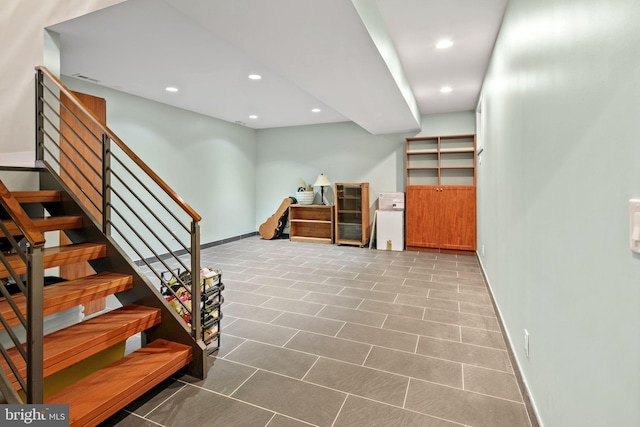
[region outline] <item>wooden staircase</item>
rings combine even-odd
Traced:
[[[177,342],[162,338],[162,332],[175,326],[176,320],[162,302],[149,297],[149,291],[136,291],[135,286],[142,280],[132,268],[115,268],[119,271],[109,271],[108,267],[122,265],[122,261],[113,259],[121,256],[88,219],[86,215],[54,215],[64,210],[58,206],[63,203],[69,204],[70,198],[60,191],[25,191],[12,193],[13,198],[30,213],[49,211],[54,217],[31,217],[32,222],[41,232],[62,230],[73,235],[75,243],[63,246],[44,248],[44,269],[88,261],[98,273],[44,287],[44,316],[48,315],[115,294],[126,305],[44,336],[44,365],[45,385],[48,378],[73,376],[79,374],[67,374],[80,364],[97,365],[68,386],[45,388],[45,404],[70,404],[70,425],[95,426],[179,370],[189,365],[193,359],[193,346],[183,339]],[[134,335],[142,332],[148,343],[138,350],[104,366],[101,356]],[[6,298],[0,298],[0,312],[12,327],[20,323]],[[19,275],[26,273],[25,264],[17,254],[10,254],[6,257],[12,269]],[[26,374],[25,362],[15,347],[7,351],[23,378]],[[12,296],[15,304],[22,313],[26,316],[26,298],[19,293]],[[21,231],[11,220],[2,220],[10,235],[19,236]],[[18,391],[21,386],[1,357],[1,365]],[[10,278],[6,267],[0,262],[0,278]],[[99,240],[78,242],[78,236],[84,236],[89,240]],[[167,327],[163,322],[175,323]],[[0,230],[0,238],[5,236]]]

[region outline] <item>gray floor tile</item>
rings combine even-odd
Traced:
[[[350,308],[356,308],[362,302],[362,298],[356,298],[344,296],[324,294],[313,292],[303,298],[303,301],[312,302],[316,303],[336,306]]]
[[[425,309],[420,307],[411,306],[392,303],[368,300],[364,300],[357,309],[360,310],[378,313],[382,313],[413,318],[418,319],[422,319],[424,314]]]
[[[370,290],[346,288],[338,294],[341,295],[355,297],[365,299],[380,301],[389,302],[393,302],[395,299],[397,294],[395,293],[386,292]]]
[[[402,285],[405,279],[396,277],[382,276],[376,276],[376,275],[360,273],[356,278],[356,280],[365,281],[388,284],[391,285]]]
[[[501,333],[499,332],[462,327],[462,342],[482,346],[506,350],[506,346]]]
[[[344,288],[353,288],[370,290],[374,287],[375,283],[374,281],[368,281],[348,279],[341,278],[337,278],[329,277],[323,284],[343,287]]]
[[[351,340],[389,348],[412,352],[415,350],[418,337],[417,335],[409,334],[388,330],[361,325],[347,323],[338,334],[338,337]]]
[[[492,300],[486,295],[481,295],[466,293],[462,293],[446,291],[436,290],[432,290],[429,295],[432,298],[436,298],[446,300],[452,300],[471,303],[481,305],[490,305]]]
[[[367,356],[371,349],[371,345],[343,339],[304,332],[300,332],[288,342],[285,347],[305,352],[316,355],[358,364],[362,364]]]
[[[466,365],[463,366],[464,386],[465,390],[477,392],[483,394],[511,400],[518,402],[522,402],[521,394],[514,374],[492,370]]]
[[[254,276],[249,280],[252,284],[273,286],[287,288],[291,287],[296,281],[294,280],[288,279],[284,277],[276,277],[264,276]],[[286,275],[288,273],[280,272],[280,274]],[[257,290],[260,287],[256,287]]]
[[[163,402],[179,391],[187,386],[187,385],[173,378],[171,378],[164,381],[143,396],[135,400],[124,408],[125,410],[141,416],[145,416]]]
[[[403,405],[409,379],[405,377],[340,361],[321,358],[304,378],[305,381],[321,385],[338,390],[397,406]]]
[[[320,334],[334,336],[343,326],[345,322],[321,318],[297,313],[286,312],[272,322],[272,324]]]
[[[427,427],[462,427],[461,424],[450,422],[396,407],[351,395],[349,395],[334,425],[336,427]]]
[[[489,368],[511,373],[513,372],[511,364],[508,355],[506,351],[462,343],[425,337],[420,337],[416,353],[420,354],[453,361],[459,362],[476,366]]]
[[[312,274],[316,274],[324,276],[333,278],[354,279],[357,275],[357,273],[351,273],[351,272],[325,268],[320,268],[313,271]]]
[[[455,341],[460,341],[460,326],[428,321],[396,316],[388,316],[383,326],[384,329],[389,329],[413,334],[445,339]]]
[[[227,334],[226,327],[226,318],[223,322],[221,339],[220,342],[220,347],[214,355],[219,358],[223,358],[227,354],[245,341],[245,339],[243,338],[232,336]]]
[[[210,357],[208,360],[208,366],[207,377],[203,380],[199,380],[187,375],[180,377],[180,380],[227,396],[232,393],[254,373],[256,372],[256,368],[250,367],[222,359]]]
[[[270,322],[280,315],[282,311],[259,307],[255,306],[236,303],[229,304],[223,304],[223,314],[233,317],[257,321],[266,323]]]
[[[295,378],[302,378],[316,361],[318,357],[292,350],[252,341],[247,341],[238,347],[232,352],[226,356],[226,360],[230,360],[253,367],[266,370]]]
[[[316,315],[319,317],[332,319],[342,321],[361,324],[378,327],[381,327],[386,318],[386,314],[356,310],[342,307],[330,306],[326,306]]]
[[[301,281],[316,283],[322,283],[327,280],[328,276],[312,273],[308,274],[304,273],[289,272],[284,274],[283,278],[290,280]]]
[[[278,287],[266,285],[258,289],[253,292],[255,294],[284,298],[292,300],[297,300],[301,299],[308,294],[308,291],[299,290],[297,289]]]
[[[458,292],[459,285],[455,284],[439,282],[435,280],[430,281],[426,281],[407,279],[403,286],[408,287],[414,287],[435,290],[441,290],[445,291]]]
[[[372,290],[377,291],[392,293],[399,295],[414,295],[424,297],[428,297],[429,293],[429,288],[422,288],[406,286],[402,286],[382,284],[379,283],[374,286]]]
[[[276,414],[266,427],[308,427],[312,425],[299,420],[284,416],[280,414]]]
[[[297,265],[283,264],[278,264],[273,266],[272,270],[280,271],[284,273],[295,272],[302,273],[311,274],[314,272],[315,268],[306,267]]]
[[[347,394],[264,371],[259,371],[234,393],[233,397],[276,412],[320,426],[331,426],[337,414],[345,399]],[[218,425],[225,425],[223,422]]]
[[[465,391],[418,380],[412,379],[409,386],[405,407],[422,413],[454,421],[468,425],[482,427],[528,427],[529,423],[525,408],[523,404]]]
[[[237,321],[223,329],[223,339],[225,334],[231,335],[252,340],[280,346],[284,345],[295,333],[296,331],[292,329],[243,319],[238,319]]]
[[[232,271],[228,272],[225,271],[223,275],[223,281],[225,282],[229,280],[244,282],[246,282],[251,279],[255,277],[255,274],[246,273],[246,269],[244,272],[236,272]]]
[[[135,414],[124,411],[120,411],[114,415],[107,420],[100,424],[100,427],[158,427],[158,424],[147,420]]]
[[[454,324],[467,327],[497,331],[499,331],[499,326],[496,318],[487,316],[483,316],[464,313],[458,313],[450,311],[430,309],[426,309],[424,315],[424,320],[436,321],[437,322]]]
[[[490,316],[495,317],[496,315],[495,310],[494,312],[493,306],[485,305],[480,305],[472,303],[460,302],[459,307],[460,305],[460,312],[465,313],[481,315],[486,316]]]
[[[458,363],[411,353],[394,350],[378,347],[374,347],[365,361],[365,366],[390,372],[454,387],[462,388],[462,364]]]
[[[459,312],[459,304],[457,301],[449,300],[445,300],[429,298],[425,296],[411,295],[398,294],[395,302],[399,304],[413,305],[427,308],[431,308],[450,311]]]
[[[255,276],[261,277],[265,276],[269,277],[278,278],[282,277],[285,273],[281,271],[276,270],[272,270],[272,265],[265,262],[260,265],[260,267],[255,267],[249,268],[243,273],[248,274],[252,274]],[[252,264],[256,265],[255,263]]]
[[[311,315],[317,314],[324,306],[323,304],[318,304],[290,299],[276,298],[274,297],[261,306],[264,307],[276,309],[288,312]],[[306,295],[309,292],[301,291]]]
[[[166,426],[184,425],[201,426],[210,425],[214,416],[216,425],[227,426],[265,426],[273,416],[272,412],[202,389],[188,385],[149,414],[146,418]],[[216,408],[212,411],[203,409],[205,408]]]
[[[291,286],[291,289],[295,289],[311,291],[321,293],[337,295],[343,288],[342,286],[333,285],[325,283],[321,284],[305,282],[297,282]]]
[[[223,294],[225,301],[223,308],[226,308],[227,304],[232,303],[239,303],[258,306],[269,300],[270,298],[269,296],[253,294],[254,293],[241,292],[233,290],[226,289]]]
[[[225,291],[238,291],[248,293],[260,288],[263,285],[260,285],[233,280],[227,280],[226,278],[222,281],[225,285]]]

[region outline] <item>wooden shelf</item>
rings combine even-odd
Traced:
[[[289,206],[290,241],[295,242],[302,242],[331,244],[334,242],[333,229],[334,231],[333,216],[333,206],[319,205],[301,205],[295,204]]]

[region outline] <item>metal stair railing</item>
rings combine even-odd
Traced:
[[[92,113],[60,80],[44,67],[38,66],[36,72],[36,159],[64,182],[96,225],[133,259],[139,259],[161,283],[170,275],[191,293],[191,301],[201,301],[201,286],[193,286],[184,277],[200,278],[200,216],[117,136]],[[201,327],[201,304],[184,305],[180,298],[176,298],[190,314],[192,338],[203,341],[204,333]],[[168,292],[176,293],[169,287]]]
[[[7,214],[15,224],[26,241],[26,250],[22,249],[18,241],[11,235],[3,221],[0,221],[0,229],[12,248],[10,252],[17,254],[26,267],[27,274],[26,278],[27,286],[12,266],[5,253],[0,252],[0,260],[22,294],[26,296],[27,304],[25,317],[17,306],[12,296],[3,285],[0,285],[0,296],[4,297],[20,323],[15,327],[26,331],[26,349],[5,316],[0,312],[0,323],[13,343],[20,357],[24,359],[26,366],[26,378],[23,378],[4,345],[0,344],[0,354],[17,381],[20,389],[26,398],[26,403],[35,404],[43,404],[43,378],[44,374],[43,361],[43,319],[44,265],[43,254],[45,242],[44,237],[3,183],[0,180],[0,203]],[[24,403],[13,386],[6,372],[0,368],[0,390],[8,403]]]

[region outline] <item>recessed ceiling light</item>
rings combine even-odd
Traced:
[[[249,118],[252,119],[256,119],[259,117],[256,115],[250,115]]]
[[[174,87],[166,87],[165,90],[169,92],[178,92],[178,88]]]
[[[311,111],[315,113],[317,113],[321,112],[321,109],[317,108],[313,108]]]
[[[449,86],[445,86],[443,87],[442,87],[440,91],[442,92],[440,93],[448,93],[452,92],[453,89]]]
[[[443,40],[438,41],[436,45],[436,48],[441,49],[446,49],[451,47],[452,45],[453,47],[453,43],[452,41],[447,39],[443,39]]]
[[[254,80],[259,80],[263,77],[261,75],[255,74],[250,74],[248,77],[249,79]]]

